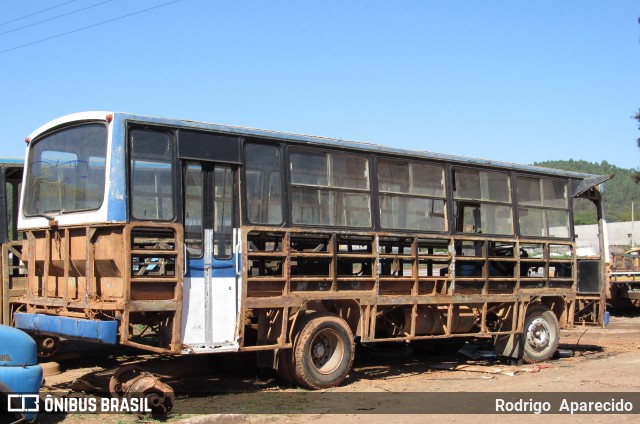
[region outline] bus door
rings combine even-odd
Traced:
[[[241,258],[240,234],[236,224],[237,218],[237,185],[236,181],[239,167],[236,163],[183,159],[184,234],[186,255],[183,294],[183,344],[188,346],[187,350],[195,352],[236,351],[239,347],[236,337],[239,307]]]

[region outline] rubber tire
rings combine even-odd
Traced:
[[[32,335],[37,345],[37,355],[39,359],[45,360],[50,358],[56,354],[59,349],[60,345],[60,340],[58,337],[45,335]]]
[[[535,304],[530,306],[527,310],[524,329],[522,337],[523,349],[523,361],[529,364],[541,362],[545,361],[553,357],[557,349],[559,341],[559,326],[555,314],[544,305],[540,304]]]
[[[345,380],[352,367],[355,351],[355,345],[352,331],[344,320],[330,313],[322,312],[306,316],[303,322],[294,347],[294,355],[293,368],[295,379],[300,385],[309,389],[323,389],[338,386]],[[313,356],[314,351],[316,355],[315,363]],[[318,367],[316,362],[321,362]]]
[[[298,383],[295,377],[292,356],[292,349],[280,349],[277,354],[278,358],[276,372],[279,378],[285,382],[292,384],[297,385]]]

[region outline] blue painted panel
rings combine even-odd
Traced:
[[[214,260],[212,266],[212,278],[227,278],[236,276],[236,260],[233,256],[230,260]],[[240,261],[240,258],[237,259]]]
[[[205,270],[204,258],[187,258],[187,268],[186,272],[185,277],[192,278],[198,277],[199,278],[204,278],[204,268]]]
[[[69,338],[109,344],[117,344],[117,333],[119,322],[114,320],[110,321],[92,320],[40,314],[20,313],[14,313],[15,326],[26,331],[54,335]]]
[[[43,377],[43,371],[41,365],[31,365],[33,366],[17,367],[0,367],[0,382],[7,386],[14,393],[38,393]],[[3,408],[6,405],[2,405]]]
[[[236,277],[236,255],[238,258],[238,266],[241,270],[242,265],[241,254],[237,254],[229,260],[220,260],[214,259],[212,265],[212,278],[221,278]],[[187,262],[187,271],[185,276],[189,278],[204,277],[205,263],[204,258],[189,258]]]
[[[109,186],[108,201],[107,222],[124,222],[127,218],[126,214],[127,210],[126,171],[126,158],[125,153],[126,149],[125,130],[125,124],[120,115],[115,113],[113,122],[112,139],[109,175]]]
[[[0,325],[0,367],[9,366],[28,366],[37,364],[37,349],[36,342],[27,334],[19,329],[4,325]]]

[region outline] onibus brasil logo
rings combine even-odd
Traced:
[[[44,412],[63,413],[118,413],[122,412],[129,413],[149,413],[153,412],[149,404],[149,399],[145,397],[135,398],[108,398],[86,397],[56,397],[51,395],[47,395],[42,398],[37,394],[9,394],[7,397],[7,412],[32,413]]]

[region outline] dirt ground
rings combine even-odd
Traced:
[[[196,424],[214,422],[259,423],[304,423],[367,422],[382,423],[437,422],[466,423],[476,415],[478,407],[494,411],[495,398],[502,396],[535,401],[567,397],[579,401],[588,401],[592,393],[603,393],[615,400],[628,395],[633,399],[635,413],[640,407],[640,312],[634,315],[612,316],[607,329],[587,327],[562,332],[560,342],[561,356],[538,366],[515,364],[491,354],[489,346],[480,342],[467,342],[461,353],[442,355],[416,353],[410,346],[400,344],[358,348],[353,369],[343,386],[313,393],[284,383],[268,372],[260,372],[232,361],[214,361],[215,356],[187,356],[172,358],[142,355],[137,351],[72,344],[64,346],[56,358],[63,372],[46,378],[44,393],[82,395],[80,389],[93,395],[106,396],[108,382],[115,369],[124,364],[135,363],[158,376],[175,390],[177,396],[172,414],[162,421]],[[69,414],[65,415],[45,415],[38,418],[39,423],[76,423],[90,421],[124,424],[139,422],[161,422],[152,418],[141,418],[128,414]],[[532,422],[567,422],[587,419],[591,422],[611,422],[612,415],[538,415],[530,413],[525,417],[506,414],[479,416],[499,423],[525,419]],[[635,414],[615,414],[615,422],[638,422]]]

